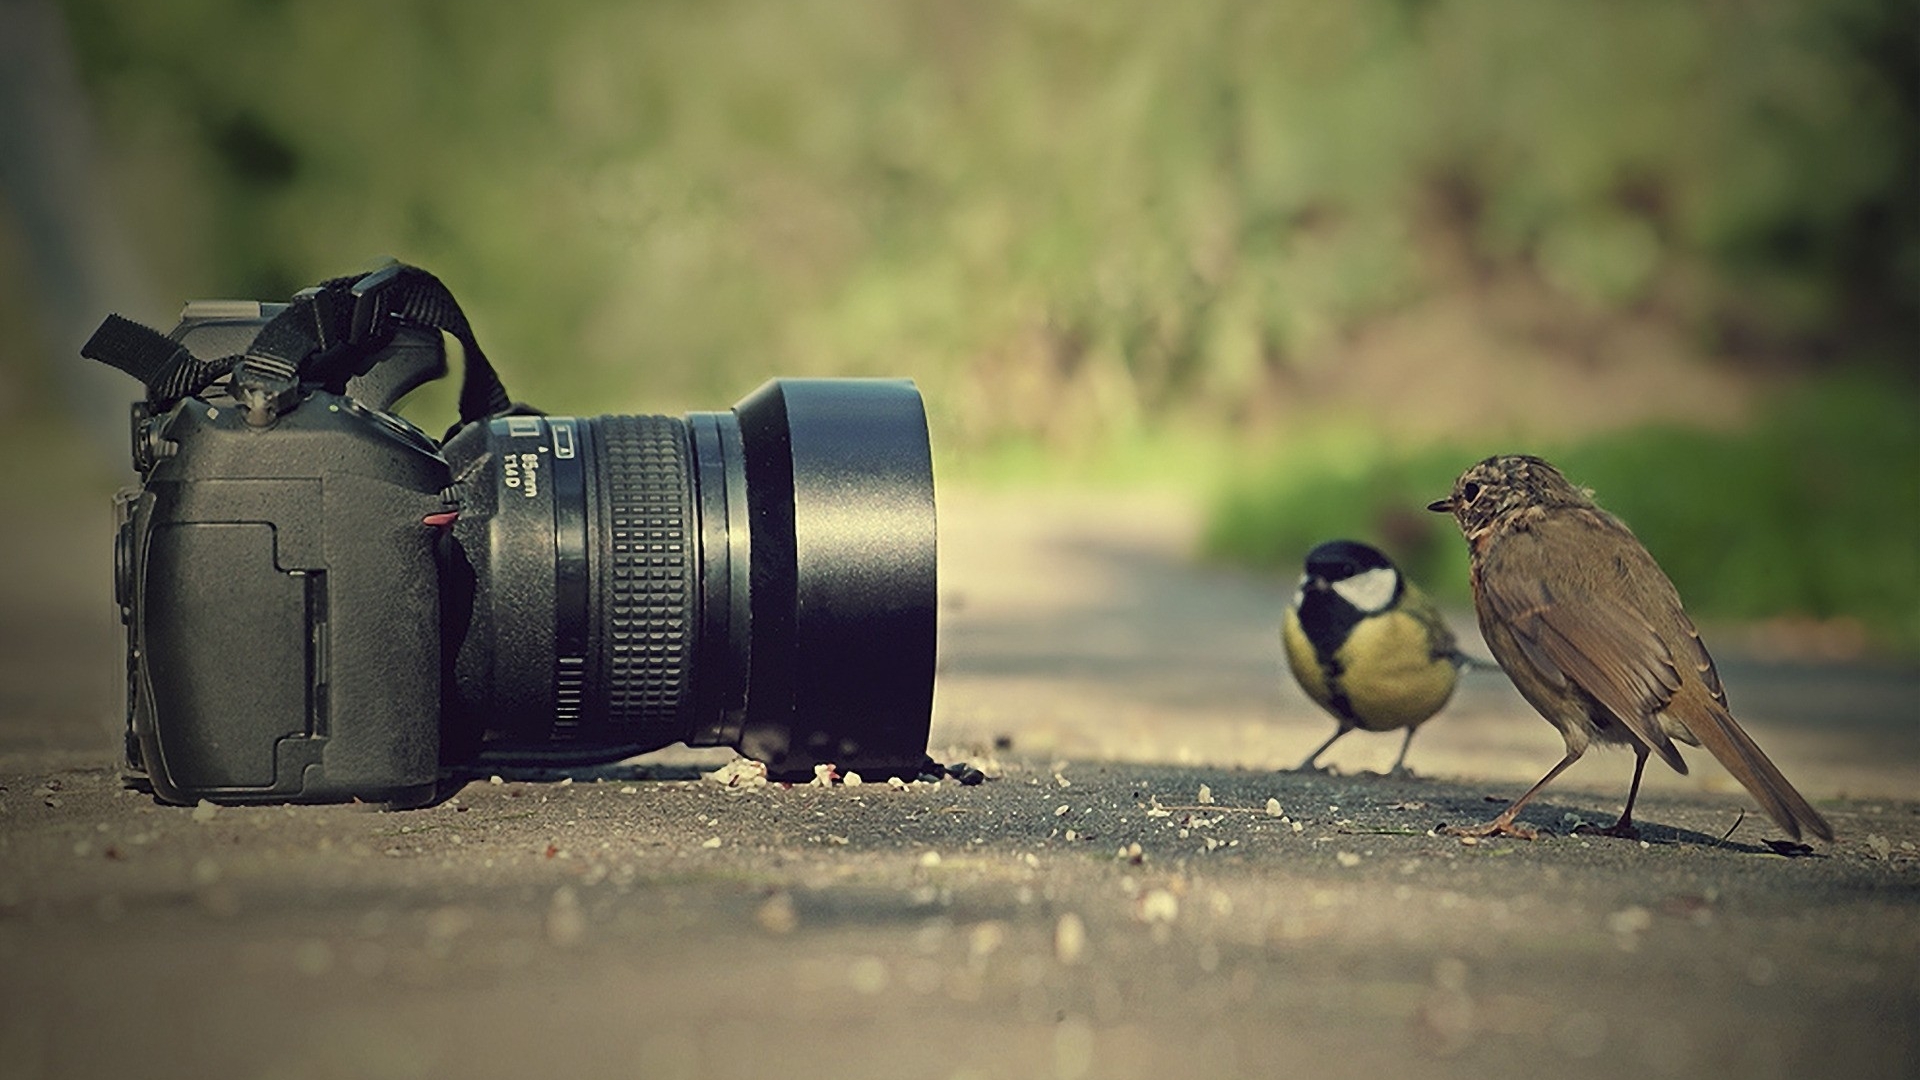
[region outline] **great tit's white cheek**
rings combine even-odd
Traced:
[[[1386,610],[1391,603],[1398,587],[1398,576],[1395,570],[1383,567],[1368,570],[1349,578],[1333,583],[1333,590],[1359,611],[1371,614]]]

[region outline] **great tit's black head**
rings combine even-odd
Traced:
[[[1313,549],[1306,557],[1305,570],[1295,600],[1295,607],[1301,610],[1304,619],[1309,610],[1324,604],[1349,606],[1358,614],[1374,614],[1392,608],[1402,592],[1401,576],[1393,564],[1383,553],[1364,543],[1343,539],[1326,542]]]

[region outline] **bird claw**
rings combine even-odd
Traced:
[[[1443,825],[1436,831],[1442,835],[1479,839],[1497,836],[1506,836],[1529,841],[1538,840],[1538,832],[1531,827],[1507,819],[1497,818],[1479,826],[1459,826]]]
[[[1641,835],[1638,828],[1630,822],[1622,821],[1610,826],[1603,827],[1584,822],[1573,829],[1575,835],[1603,836],[1622,839],[1639,840]]]

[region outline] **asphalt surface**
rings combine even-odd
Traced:
[[[1573,835],[1577,822],[1613,820],[1632,759],[1598,751],[1555,782],[1525,816],[1549,836],[1466,844],[1430,830],[1489,817],[1559,758],[1559,738],[1493,673],[1476,674],[1412,747],[1413,779],[1381,778],[1398,737],[1353,735],[1328,755],[1339,774],[1283,774],[1332,728],[1282,675],[1276,620],[1291,584],[1191,565],[1192,510],[1159,497],[941,493],[943,643],[932,752],[981,767],[988,781],[784,787],[703,779],[731,755],[683,749],[596,770],[475,782],[438,807],[394,814],[355,807],[169,808],[124,785],[113,757],[122,663],[107,591],[105,509],[18,515],[0,585],[0,1076],[485,1077],[497,1076],[1054,1078],[1227,1076],[1920,1076],[1920,674],[1910,668],[1782,663],[1719,649],[1735,712],[1841,833],[1836,845],[1792,849],[1709,757],[1696,753],[1691,777],[1649,774],[1639,842]]]

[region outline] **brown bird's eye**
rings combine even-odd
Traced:
[[[1463,485],[1462,490],[1462,496],[1467,503],[1472,503],[1477,499],[1481,491],[1481,486],[1476,482],[1470,482]]]

